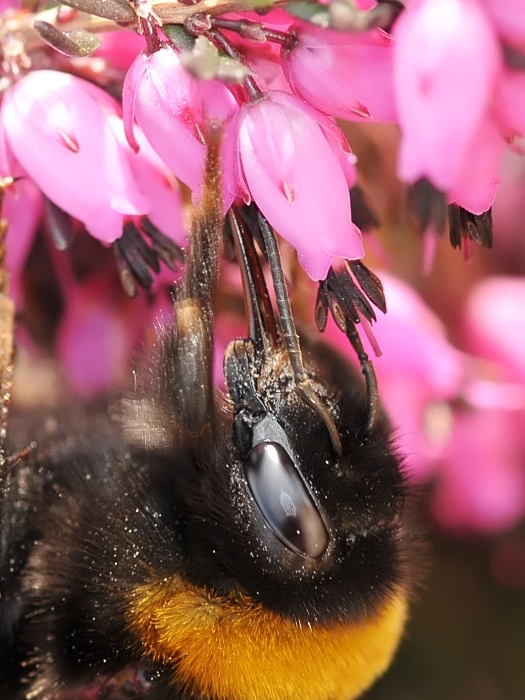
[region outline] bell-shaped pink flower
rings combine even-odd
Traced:
[[[160,231],[178,244],[184,246],[187,240],[186,221],[184,213],[184,205],[179,183],[171,172],[150,145],[145,136],[140,130],[136,129],[135,136],[140,146],[140,150],[138,154],[132,151],[128,146],[126,138],[120,122],[114,124],[117,137],[126,146],[125,151],[132,174],[137,185],[149,201],[150,207],[148,218]]]
[[[497,77],[501,67],[501,52],[494,30],[477,0],[414,0],[400,16],[394,27],[394,75],[399,121],[402,133],[397,172],[403,181],[412,182],[426,176],[438,190],[446,192],[453,187],[471,155],[471,148],[479,126],[486,114]]]
[[[238,104],[226,86],[217,80],[199,81],[192,77],[183,66],[177,53],[167,45],[151,55],[139,54],[128,71],[124,85],[123,98],[124,121],[128,141],[135,150],[139,149],[133,130],[134,120],[139,124],[152,147],[178,178],[194,191],[200,190],[203,175],[205,148],[205,135],[208,124],[212,122],[220,122],[225,130],[222,152],[223,158],[223,187],[225,191],[225,205],[229,205],[238,191],[233,176],[233,150],[232,135],[228,125],[238,110]]]
[[[78,395],[88,397],[102,392],[125,380],[128,361],[140,338],[148,310],[147,298],[143,294],[133,300],[124,295],[117,280],[102,273],[80,284],[72,280],[67,283],[61,276],[60,283],[66,293],[66,308],[59,327],[56,341],[58,357],[68,376],[70,384]]]
[[[517,524],[522,518],[525,511],[525,480],[523,440],[522,436],[525,428],[525,411],[515,411],[500,407],[466,411],[455,416],[453,434],[445,454],[439,480],[432,504],[432,510],[435,517],[446,528],[491,532],[505,530]]]
[[[272,225],[297,251],[300,262],[312,279],[317,280],[325,278],[334,257],[353,259],[362,258],[363,248],[360,233],[351,220],[349,192],[344,172],[334,151],[319,125],[296,97],[283,92],[271,91],[258,100],[242,106],[238,120],[238,143],[240,176],[244,179],[248,193]]]
[[[478,127],[466,155],[465,161],[457,174],[455,182],[448,193],[450,200],[461,206],[474,214],[480,214],[488,210],[492,205],[495,199],[497,189],[500,183],[499,166],[500,159],[505,147],[505,141],[493,123],[488,118],[484,118]]]
[[[525,355],[523,351],[523,340],[525,336],[525,279],[518,277],[493,276],[486,279],[476,285],[468,298],[466,309],[466,332],[470,344],[469,349],[479,356],[496,363],[505,368],[507,374],[506,379],[516,381],[525,386]]]
[[[525,512],[525,366],[521,340],[525,332],[525,313],[522,300],[525,293],[525,282],[520,278],[495,277],[485,279],[474,287],[467,302],[463,332],[468,349],[473,355],[470,361],[470,369],[462,391],[466,407],[458,406],[454,411],[452,435],[443,457],[439,481],[432,508],[437,519],[447,527],[491,531],[509,528],[520,520]]]
[[[150,206],[148,201],[136,186],[123,149],[106,117],[110,99],[106,93],[80,79],[65,73],[43,70],[30,73],[7,91],[2,102],[1,117],[9,145],[20,164],[48,198],[65,211],[83,222],[92,235],[107,243],[111,243],[121,235],[123,215],[142,215],[148,213]],[[115,114],[119,107],[114,103]]]
[[[505,69],[498,84],[494,102],[494,110],[497,125],[504,137],[511,143],[516,137],[523,137],[525,134],[525,71],[521,70],[517,70]]]
[[[380,30],[351,33],[332,31],[307,23],[298,23],[292,28],[297,38],[297,44],[290,50],[283,50],[283,67],[294,92],[326,114],[353,121],[395,122],[396,115],[392,76],[393,70],[393,49],[391,36]]]

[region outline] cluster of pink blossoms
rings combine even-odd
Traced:
[[[411,477],[418,485],[435,478],[430,505],[433,517],[447,529],[490,533],[504,531],[522,521],[525,509],[525,367],[519,339],[525,332],[525,313],[522,301],[525,291],[525,280],[518,278],[490,276],[473,288],[465,306],[462,323],[465,340],[462,352],[446,339],[444,326],[412,288],[384,272],[382,278],[389,303],[388,314],[378,319],[374,332],[383,353],[375,362],[382,398],[396,428],[396,438],[402,453],[407,456],[407,466]],[[327,331],[330,340],[348,354],[347,342],[332,325]]]
[[[454,204],[477,217],[492,207],[500,179],[498,166],[504,149],[518,150],[525,130],[525,4],[518,0],[412,0],[403,4],[362,0],[348,4],[346,20],[333,12],[330,3],[310,4],[317,13],[315,23],[290,15],[285,5],[258,13],[248,1],[245,11],[220,15],[220,1],[207,16],[187,4],[173,3],[173,21],[169,3],[148,7],[116,1],[109,10],[96,0],[83,2],[98,18],[93,22],[65,7],[32,15],[16,0],[1,2],[0,176],[5,186],[2,216],[9,221],[7,246],[13,296],[23,308],[22,274],[37,231],[46,227],[57,247],[66,249],[72,237],[88,234],[113,251],[122,282],[131,295],[141,286],[154,290],[165,280],[172,281],[175,272],[160,269],[185,242],[184,184],[197,199],[201,188],[207,128],[211,122],[223,125],[222,168],[225,213],[234,202],[255,203],[277,232],[297,251],[298,260],[313,281],[323,280],[340,259],[357,260],[364,256],[361,232],[352,219],[350,192],[356,185],[359,165],[335,118],[363,123],[399,124],[397,176],[409,186],[425,182],[449,204]],[[450,468],[436,501],[436,512],[446,522],[439,504],[462,492],[453,479],[460,479],[459,455],[468,449],[469,415],[454,413],[455,430],[430,441],[421,424],[428,406],[446,406],[467,393],[474,404],[478,382],[466,357],[448,345],[420,303],[393,283],[387,284],[388,315],[376,327],[384,355],[377,364],[384,399],[408,440],[407,448],[421,479],[440,460]],[[79,392],[90,393],[105,386],[130,352],[148,309],[143,295],[135,312],[122,302],[105,268],[89,280],[79,279],[66,257],[52,254],[65,307],[57,334],[57,350]],[[464,504],[462,524],[490,528],[512,522],[525,508],[521,470],[513,470],[517,480],[505,482],[516,498],[513,510],[479,517]],[[101,32],[97,50],[59,53],[35,38],[34,18],[47,42],[61,45],[54,35],[82,28]],[[183,39],[170,23],[186,25]],[[473,355],[483,356],[484,349],[472,348]]]
[[[449,198],[475,214],[486,211],[493,203],[499,181],[498,165],[505,146],[518,147],[525,128],[525,74],[523,70],[523,50],[525,46],[525,8],[521,2],[488,0],[423,0],[411,4],[408,11],[399,19],[394,35],[398,45],[394,65],[399,121],[403,135],[399,156],[398,172],[401,179],[410,182],[423,176],[428,178],[437,189],[447,193]]]
[[[356,182],[355,157],[333,118],[370,122],[397,122],[402,129],[397,172],[407,184],[426,178],[451,201],[478,215],[491,207],[499,180],[498,163],[505,144],[511,144],[525,130],[524,72],[510,60],[525,42],[524,9],[510,0],[415,0],[393,21],[392,33],[376,28],[354,33],[328,29],[294,18],[278,8],[261,17],[253,12],[211,18],[201,34],[213,38],[216,31],[249,68],[251,76],[235,86],[214,78],[199,81],[186,70],[182,53],[154,27],[157,36],[139,54],[136,34],[122,32],[100,51],[109,69],[137,52],[125,78],[122,107],[96,84],[93,63],[101,58],[71,60],[70,71],[41,69],[36,61],[28,75],[24,66],[7,75],[1,115],[3,150],[0,166],[3,175],[27,174],[50,201],[83,223],[89,233],[108,245],[120,238],[125,219],[147,215],[157,227],[178,242],[183,242],[182,219],[172,173],[194,191],[199,190],[204,151],[203,135],[209,120],[220,120],[225,130],[223,170],[226,208],[235,200],[254,201],[279,233],[296,248],[300,261],[313,280],[324,279],[334,258],[358,259],[364,254],[359,230],[352,222],[348,191]],[[363,0],[359,4],[364,15],[377,5]],[[129,146],[123,139],[123,120]]]

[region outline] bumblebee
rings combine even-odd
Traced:
[[[411,539],[406,528],[406,488],[401,461],[393,446],[390,425],[353,368],[322,343],[312,342],[298,346],[271,230],[260,218],[256,236],[235,212],[229,221],[244,285],[249,326],[248,337],[231,342],[224,360],[227,392],[219,392],[212,380],[214,300],[216,296],[223,228],[217,135],[210,135],[202,200],[193,222],[183,280],[176,291],[173,325],[158,332],[155,352],[141,365],[135,390],[107,415],[84,410],[42,424],[36,446],[15,458],[5,460],[2,468],[0,564],[0,667],[3,698],[35,699],[146,697],[152,700],[349,700],[361,694],[387,667],[400,640],[407,616]],[[277,314],[273,309],[260,264],[263,252],[274,274]]]

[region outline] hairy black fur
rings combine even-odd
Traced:
[[[314,625],[367,617],[404,580],[406,552],[410,544],[403,539],[404,481],[385,418],[371,434],[366,430],[367,404],[360,378],[336,354],[321,346],[310,352],[309,372],[323,387],[336,418],[343,445],[343,456],[335,461],[327,429],[320,417],[294,394],[290,377],[264,377],[262,393],[286,432],[298,464],[328,525],[331,545],[319,560],[308,560],[287,549],[272,533],[250,495],[243,473],[243,458],[232,437],[232,416],[218,400],[214,415],[216,435],[212,449],[203,452],[199,439],[148,449],[130,443],[104,410],[69,412],[41,427],[38,444],[28,456],[13,465],[3,495],[2,520],[1,619],[3,688],[23,676],[35,698],[60,698],[59,690],[81,681],[87,688],[127,666],[146,669],[155,675],[149,697],[173,698],[173,689],[164,691],[166,670],[141,657],[141,642],[125,627],[126,594],[155,577],[181,575],[190,582],[224,594],[240,590],[281,615]],[[163,424],[165,408],[177,390],[163,363],[153,387],[151,366],[138,396],[125,399],[147,406],[152,434]],[[169,333],[160,342],[159,361],[163,362],[172,342]],[[322,377],[318,365],[328,369]],[[13,669],[22,660],[23,670]]]

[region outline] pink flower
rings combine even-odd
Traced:
[[[0,13],[5,13],[9,16],[10,11],[17,11],[22,9],[22,0],[0,0]]]
[[[523,467],[525,454],[522,434],[525,429],[525,410],[514,411],[500,406],[494,409],[489,408],[456,412],[452,436],[445,453],[438,483],[432,505],[432,511],[437,520],[447,528],[475,530],[488,532],[501,531],[515,525],[525,513],[525,471]]]
[[[21,284],[21,275],[42,216],[42,198],[39,190],[31,180],[24,178],[16,182],[5,192],[2,213],[2,217],[9,222],[7,233],[7,269],[10,275],[10,283],[9,292],[18,308],[23,307],[23,296]]]
[[[136,184],[147,198],[150,206],[148,218],[160,231],[181,246],[185,245],[187,239],[184,212],[184,206],[179,184],[166,166],[150,145],[141,131],[137,129],[135,136],[140,145],[140,153],[136,154],[129,148],[122,127],[117,132],[118,138],[124,148],[131,171]]]
[[[124,215],[143,215],[149,212],[150,204],[135,182],[128,161],[128,153],[116,137],[108,117],[109,104],[113,107],[112,117],[118,113],[118,106],[100,89],[68,74],[45,70],[30,73],[11,88],[4,96],[0,115],[8,143],[18,161],[47,197],[63,210],[83,222],[90,234],[109,244],[121,236]]]
[[[94,55],[105,59],[111,67],[123,71],[128,70],[130,66],[137,56],[144,48],[144,38],[141,36],[132,32],[113,31],[101,34],[101,43]]]
[[[67,302],[65,313],[61,321],[57,338],[57,354],[73,389],[80,396],[91,397],[125,380],[127,376],[127,363],[142,333],[147,312],[147,301],[145,295],[133,300],[123,295],[118,280],[103,273],[80,284],[60,279]]]
[[[259,100],[242,106],[237,123],[240,177],[244,180],[249,194],[272,225],[297,251],[300,262],[312,279],[317,280],[325,278],[334,257],[357,259],[363,256],[362,241],[358,230],[351,220],[349,193],[345,175],[336,155],[320,126],[297,98],[284,92],[270,91]]]
[[[469,370],[462,392],[462,404],[455,408],[451,436],[443,457],[438,484],[432,507],[435,516],[445,527],[488,531],[503,530],[515,525],[525,512],[525,364],[521,350],[521,340],[525,332],[525,316],[522,301],[525,290],[525,281],[520,278],[492,277],[478,283],[470,295],[466,305],[464,333],[470,351]]]
[[[466,335],[469,341],[469,349],[478,356],[496,363],[505,369],[507,379],[517,381],[525,386],[525,355],[523,351],[523,340],[525,336],[525,279],[518,277],[495,276],[486,279],[476,285],[468,299],[466,307]]]
[[[229,90],[217,80],[198,81],[190,75],[182,65],[179,56],[168,45],[151,55],[139,54],[127,74],[124,85],[123,106],[126,133],[129,143],[138,152],[139,147],[133,131],[133,120],[139,124],[152,147],[178,178],[194,191],[200,190],[204,164],[205,146],[204,136],[209,122],[219,121],[223,124],[226,132],[223,145],[223,186],[225,190],[225,209],[230,205],[238,189],[233,177],[233,165],[232,136],[228,129],[228,125],[238,110],[237,102]]]
[[[288,79],[295,93],[325,113],[337,117],[353,121],[395,122],[396,116],[392,77],[392,39],[387,33],[377,30],[354,34],[328,30],[305,23],[297,23],[292,29],[297,37],[297,43],[290,51],[283,51],[283,66]]]
[[[394,71],[397,103],[402,136],[399,154],[398,172],[402,180],[412,183],[425,176],[437,189],[447,194],[447,198],[475,214],[480,214],[492,207],[499,182],[499,161],[506,145],[516,146],[525,133],[525,81],[518,63],[525,49],[525,12],[523,4],[518,0],[414,0],[400,16],[394,27],[395,49]]]
[[[454,185],[449,189],[448,196],[449,200],[463,207],[474,214],[480,214],[488,210],[493,204],[500,181],[499,164],[505,146],[505,142],[493,122],[486,118],[481,121],[473,135],[473,139],[466,153],[465,160],[458,171]]]
[[[521,136],[525,135],[525,72],[522,70],[517,70],[505,69],[499,82],[494,103],[494,117],[499,128],[504,137],[511,143],[516,135]]]
[[[394,25],[394,77],[400,126],[402,131],[398,165],[398,172],[402,180],[412,183],[425,176],[441,191],[447,192],[455,186],[468,164],[472,145],[487,111],[501,67],[501,51],[493,27],[476,0],[414,0]]]

